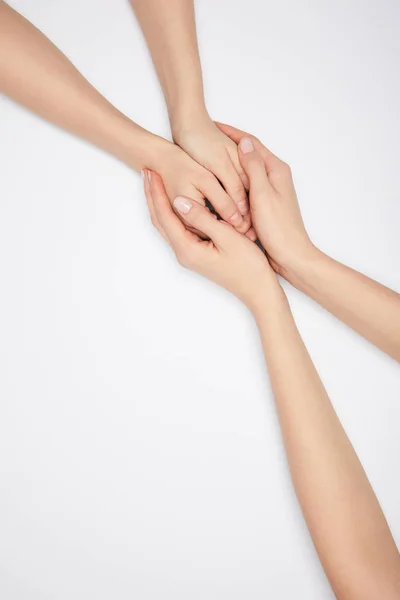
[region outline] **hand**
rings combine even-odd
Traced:
[[[218,127],[239,146],[239,160],[250,181],[250,205],[252,222],[258,237],[266,250],[271,264],[275,271],[285,277],[292,266],[304,257],[308,257],[315,249],[305,229],[300,210],[294,186],[290,167],[271,152],[255,137],[230,126],[217,123]]]
[[[172,122],[172,130],[174,141],[198,163],[211,172],[219,179],[229,196],[233,199],[242,215],[247,215],[249,211],[249,205],[247,197],[248,179],[239,161],[236,144],[220,130],[206,113],[191,118],[189,122],[185,123],[181,121],[177,123]]]
[[[154,153],[155,157],[148,166],[162,177],[168,196],[173,199],[179,196],[188,196],[204,205],[206,197],[220,217],[235,227],[238,232],[245,233],[254,241],[256,237],[254,230],[250,228],[250,214],[242,216],[232,198],[227,194],[213,174],[196,162],[178,146],[162,139],[158,144]]]
[[[177,197],[173,204],[183,221],[178,218],[171,206],[161,178],[158,174],[149,171],[151,178],[144,177],[145,192],[152,221],[155,226],[174,251],[180,264],[199,273],[230,291],[245,303],[254,313],[265,308],[266,301],[270,299],[272,294],[279,296],[284,294],[264,254],[256,244],[234,230],[229,224],[218,220],[204,207],[189,198]],[[209,241],[203,241],[188,228],[199,230],[208,236]]]

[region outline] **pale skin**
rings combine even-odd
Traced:
[[[252,221],[260,240],[267,252],[273,269],[292,284],[312,298],[353,329],[396,360],[400,361],[400,294],[380,284],[366,276],[334,260],[315,247],[308,236],[302,219],[292,178],[290,167],[278,158],[255,137],[227,125],[218,124],[221,129],[237,143],[244,137],[257,149],[257,161],[252,162],[253,176],[253,185],[250,189],[250,198]],[[239,157],[244,153],[239,148]]]
[[[213,173],[221,182],[228,193],[235,201],[241,214],[247,216],[249,209],[247,196],[248,180],[238,158],[236,144],[217,127],[208,114],[204,98],[202,74],[195,28],[194,1],[189,0],[130,0],[147,42],[166,100],[174,141],[199,163]]]
[[[336,597],[340,600],[398,600],[400,596],[400,556],[381,508],[360,462],[338,418],[296,327],[285,295],[267,258],[257,246],[226,223],[213,219],[209,212],[189,198],[175,198],[174,206],[184,222],[179,220],[172,208],[161,179],[155,172],[145,172],[144,186],[152,222],[174,251],[180,263],[226,288],[244,302],[253,314],[259,328],[294,487],[319,557]],[[289,168],[260,145],[254,150],[254,141],[246,138],[240,141],[239,159],[250,181],[250,209],[258,237],[269,242],[276,260],[286,261],[296,249],[309,247],[297,203]],[[279,241],[284,232],[282,227],[287,227],[287,241],[293,235],[296,241],[289,251],[279,245]],[[209,241],[204,241],[192,232],[193,228],[208,235]],[[273,231],[281,219],[285,221],[275,238]],[[272,225],[268,220],[268,215],[275,219]],[[262,167],[263,179],[259,176]]]
[[[244,134],[226,126],[215,128],[204,107],[202,88],[191,3],[175,0],[176,30],[159,26],[162,21],[145,21],[146,8],[143,0],[135,2],[135,7],[150,47],[166,95],[174,139],[186,152],[136,125],[101,96],[43,34],[4,3],[0,1],[0,90],[39,115],[111,153],[134,169],[152,172],[151,183],[146,182],[146,192],[153,221],[176,251],[180,261],[225,287],[242,299],[252,312],[259,326],[294,484],[306,520],[324,568],[338,598],[389,599],[399,598],[399,555],[380,507],[350,443],[340,424],[295,326],[286,299],[270,265],[259,249],[237,231],[248,231],[249,219],[243,191],[250,179],[251,214],[259,236],[270,257],[273,268],[391,356],[400,359],[399,295],[328,258],[313,246],[304,229],[288,167],[252,138],[256,152],[242,141],[238,160],[234,152]],[[211,240],[204,242],[182,224],[173,211],[167,198],[186,197],[173,205],[189,228],[203,231]],[[200,204],[207,196],[223,218],[235,227],[215,219]],[[145,0],[154,17],[167,3],[170,17],[172,3]],[[182,54],[187,62],[174,71],[175,59]],[[183,85],[193,73],[188,95]],[[165,35],[162,42],[157,51],[157,35]],[[163,50],[172,48],[162,61]]]
[[[239,231],[244,233],[249,231],[250,221],[248,217],[243,218],[234,201],[211,172],[194,160],[178,146],[140,127],[115,108],[83,77],[62,52],[44,35],[27,20],[5,3],[0,0],[0,92],[8,96],[45,119],[94,144],[118,158],[135,170],[146,168],[153,169],[160,173],[171,198],[181,194],[189,196],[202,203],[208,198],[220,216],[228,221]],[[254,231],[248,234],[254,240]]]

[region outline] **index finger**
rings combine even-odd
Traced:
[[[186,229],[184,225],[173,210],[169,199],[166,193],[162,179],[157,173],[148,171],[150,175],[150,191],[155,212],[157,219],[164,230],[167,237],[173,248],[182,244],[182,240],[185,236]]]
[[[233,200],[222,187],[218,181],[213,175],[203,184],[201,191],[212,205],[215,210],[223,220],[231,224],[239,233],[246,233],[250,227],[250,223],[249,219],[244,219]]]
[[[150,187],[150,180],[151,175],[149,170],[145,169],[141,171],[144,183],[144,190],[148,208],[150,214],[151,222],[168,244],[170,243],[166,234],[164,230],[159,222],[156,214],[151,192]]]

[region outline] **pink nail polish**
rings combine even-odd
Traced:
[[[182,197],[178,197],[174,199],[173,205],[176,210],[182,214],[188,214],[192,207],[192,203],[186,198]]]
[[[239,224],[242,220],[242,218],[239,212],[235,212],[229,219],[231,223],[235,225]]]
[[[243,215],[247,214],[248,210],[248,202],[244,200],[239,202],[238,203],[238,207],[242,215]]]
[[[244,154],[250,153],[254,151],[254,147],[252,142],[251,139],[247,138],[242,138],[240,141],[239,145],[242,152]]]

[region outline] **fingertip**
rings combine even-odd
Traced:
[[[255,242],[257,239],[257,235],[254,229],[255,228],[252,228],[248,230],[248,231],[245,235],[253,242]]]
[[[146,169],[148,185],[151,192],[152,193],[158,196],[162,196],[166,195],[166,190],[161,176],[157,173],[148,169]]]
[[[237,205],[240,212],[242,216],[244,216],[248,214],[250,209],[248,199],[239,201]]]
[[[143,186],[144,192],[148,206],[152,201],[153,203],[153,196],[148,179],[146,171],[146,169],[142,169],[141,173],[143,180]]]
[[[239,211],[236,211],[228,220],[236,229],[240,228],[243,224],[243,218]]]
[[[177,212],[178,212],[183,215],[187,215],[192,208],[193,206],[192,202],[187,198],[183,197],[178,197],[173,201],[173,205]]]
[[[242,137],[239,143],[239,147],[240,151],[244,154],[248,154],[254,152],[254,146],[252,140],[248,137]]]

